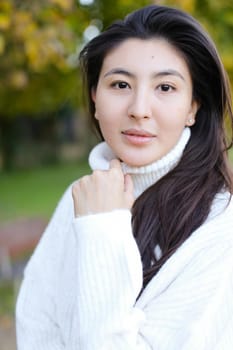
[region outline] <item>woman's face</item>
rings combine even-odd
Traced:
[[[141,166],[149,164],[163,157],[175,146],[179,139],[185,126],[194,124],[197,104],[192,98],[192,82],[188,67],[181,54],[176,51],[174,47],[164,40],[158,39],[143,40],[139,39],[128,39],[114,49],[105,57],[100,74],[96,90],[92,92],[92,97],[95,104],[96,112],[95,116],[99,123],[101,131],[105,140],[119,159],[132,166]]]

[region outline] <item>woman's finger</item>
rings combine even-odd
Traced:
[[[109,169],[116,168],[121,169],[121,163],[118,159],[114,159],[110,161],[110,164]]]

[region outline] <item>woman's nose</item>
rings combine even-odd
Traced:
[[[144,91],[142,92],[138,92],[134,94],[133,95],[129,105],[128,112],[129,117],[137,119],[149,119],[151,116],[151,107],[149,95]]]

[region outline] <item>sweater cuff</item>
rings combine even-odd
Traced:
[[[117,209],[112,211],[86,215],[75,218],[73,222],[73,225],[76,236],[84,236],[84,234],[87,239],[91,234],[91,236],[95,235],[95,237],[107,235],[111,240],[111,241],[116,239],[119,240],[119,236],[123,236],[128,235],[132,236],[131,219],[132,216],[130,211],[127,209]]]

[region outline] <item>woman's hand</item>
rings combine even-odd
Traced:
[[[124,175],[121,168],[120,161],[115,159],[111,161],[109,170],[107,171],[96,170],[90,175],[84,176],[73,185],[72,190],[72,194],[74,202],[75,216],[80,216],[110,211],[116,209],[126,208],[131,209],[134,201],[133,190],[133,184],[130,175]]]

